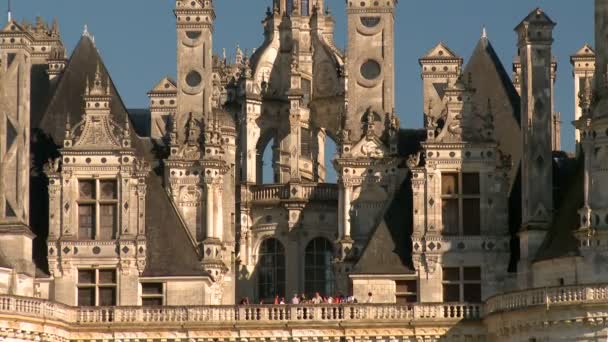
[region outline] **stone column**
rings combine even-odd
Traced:
[[[222,193],[223,191],[221,181],[216,185],[215,189],[216,195],[216,199],[215,204],[216,202],[215,223],[215,229],[214,227],[215,237],[223,241],[223,233],[224,228],[223,217],[223,208]]]
[[[344,206],[342,207],[343,213],[343,222],[344,224],[343,229],[344,239],[350,239],[351,233],[351,220],[350,216],[351,200],[351,193],[352,189],[349,185],[344,187],[343,201]]]
[[[214,222],[213,207],[213,193],[214,191],[212,182],[206,182],[206,222],[207,238],[214,238],[215,236]]]

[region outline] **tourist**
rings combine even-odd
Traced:
[[[316,291],[315,295],[312,300],[312,304],[321,304],[323,301],[323,299],[318,291],[317,293]]]
[[[277,305],[280,303],[280,299],[278,294],[277,293],[274,299],[274,304]]]
[[[300,299],[297,294],[298,293],[294,293],[294,294],[291,300],[291,304],[295,305],[300,304]]]
[[[281,297],[279,304],[282,305],[286,304],[285,299],[284,297]]]
[[[373,297],[372,292],[368,292],[368,296],[366,300],[366,303],[373,303]]]

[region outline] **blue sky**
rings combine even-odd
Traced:
[[[573,116],[573,83],[569,56],[586,42],[593,43],[593,0],[468,0],[460,1],[438,0],[403,0],[399,3],[396,18],[396,47],[397,109],[404,127],[422,127],[422,95],[418,58],[439,41],[444,42],[467,61],[485,25],[490,39],[507,70],[511,71],[511,62],[516,50],[516,37],[513,29],[534,7],[541,7],[558,24],[555,30],[554,54],[558,60],[558,76],[556,88],[556,110],[562,112],[562,148],[571,152],[574,148],[574,135],[571,123]],[[13,16],[17,19],[28,18],[31,22],[38,14],[48,20],[58,16],[62,36],[70,53],[82,32],[83,25],[87,24],[127,106],[132,107],[147,107],[146,92],[165,75],[175,75],[175,33],[172,9],[174,0],[12,0]],[[214,47],[218,54],[225,47],[231,56],[236,44],[249,49],[257,47],[262,42],[262,28],[260,23],[271,0],[214,0],[217,14]],[[346,32],[344,0],[324,0],[336,18],[336,40],[339,46],[344,46]],[[7,0],[0,0],[5,8]]]

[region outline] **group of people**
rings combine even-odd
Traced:
[[[262,298],[259,303],[260,305],[267,304],[281,305],[288,304],[296,305],[301,304],[355,304],[360,302],[352,295],[346,296],[342,294],[339,294],[335,296],[323,296],[317,291],[312,298],[308,298],[303,292],[300,296],[296,292],[288,303],[285,299],[285,297],[281,297],[277,294],[275,297],[273,302],[265,302]],[[248,305],[252,304],[247,296],[240,300],[240,305]],[[373,296],[370,291],[364,303],[373,303]]]

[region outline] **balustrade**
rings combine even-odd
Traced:
[[[339,192],[338,188],[336,184],[320,183],[317,184],[313,183],[311,184],[302,184],[301,187],[302,190],[298,197],[304,200],[335,201],[337,201]],[[256,201],[270,201],[285,200],[290,198],[289,186],[284,184],[271,184],[267,185],[255,185],[250,187],[251,200]]]
[[[364,322],[375,321],[386,322],[390,321],[408,323],[412,321],[422,321],[439,318],[448,320],[475,319],[481,318],[481,305],[455,304],[415,304],[405,305],[383,304],[329,304],[220,306],[169,306],[149,307],[143,306],[119,307],[73,307],[48,301],[11,296],[0,296],[0,314],[4,313],[57,321],[78,325],[139,324],[182,324],[186,323],[207,325],[256,321],[265,323],[280,322],[288,323],[321,322]]]
[[[608,301],[608,284],[592,284],[590,285],[579,285],[554,287],[526,290],[497,295],[488,299],[486,303],[486,314],[490,314],[496,312],[517,310],[535,306],[545,306],[567,304],[603,302]]]

